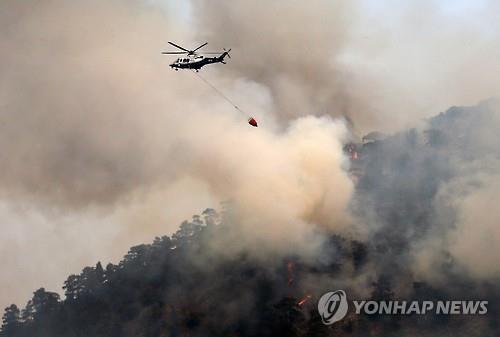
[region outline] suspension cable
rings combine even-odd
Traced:
[[[228,97],[220,90],[203,77],[197,72],[197,71],[193,70],[191,71],[206,84],[210,87],[224,99],[230,104],[237,110],[243,113],[246,113],[241,109]],[[248,119],[248,123],[253,126],[257,128],[257,122],[253,117],[249,117]]]

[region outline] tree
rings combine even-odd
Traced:
[[[79,296],[81,294],[82,288],[81,280],[80,276],[76,275],[70,275],[64,283],[63,289],[65,290],[65,295],[67,300],[69,301],[76,300]]]
[[[208,208],[204,210],[202,214],[204,217],[204,221],[207,227],[208,226],[213,226],[218,224],[220,220],[220,217],[216,210],[215,210],[211,208]]]
[[[47,292],[43,287],[34,292],[32,300],[27,304],[32,306],[32,310],[35,321],[37,318],[46,316],[54,312],[57,307],[59,303],[60,298],[58,294],[53,292]]]
[[[32,300],[29,300],[24,309],[22,310],[21,315],[21,320],[23,323],[27,323],[31,322],[34,318],[34,309]]]
[[[101,262],[99,262],[96,264],[95,271],[95,279],[98,284],[101,285],[104,283],[105,279],[105,273],[103,268]]]
[[[17,335],[20,325],[19,316],[20,318],[20,311],[18,307],[14,304],[13,304],[6,308],[4,314],[2,318],[1,336],[7,336],[11,337]]]
[[[172,236],[172,241],[176,243],[174,244],[179,247],[189,243],[193,237],[203,229],[204,225],[199,216],[193,216],[193,220],[191,222],[185,221],[181,224],[179,229]]]

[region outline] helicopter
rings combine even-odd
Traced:
[[[229,53],[231,49],[227,50],[223,49],[223,52],[205,52],[202,54],[220,54],[219,56],[213,57],[207,57],[195,52],[203,47],[208,44],[207,42],[192,50],[186,49],[172,42],[168,41],[169,44],[183,51],[169,52],[162,52],[162,54],[186,54],[186,56],[180,57],[169,66],[177,71],[180,69],[192,69],[198,71],[204,66],[208,64],[218,63],[227,64],[224,60],[226,56],[230,57]]]

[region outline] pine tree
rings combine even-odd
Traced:
[[[13,304],[6,308],[4,314],[2,318],[1,336],[5,336],[12,337],[17,335],[20,325],[20,320],[19,322],[20,315],[20,311],[18,307],[14,304]]]

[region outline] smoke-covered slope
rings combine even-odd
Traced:
[[[311,336],[499,336],[500,327],[497,321],[500,301],[499,270],[496,261],[500,244],[497,209],[491,207],[497,199],[492,192],[498,184],[500,150],[498,101],[488,101],[473,107],[455,107],[429,120],[425,127],[405,131],[379,140],[352,145],[357,154],[352,157],[350,169],[357,184],[350,206],[351,230],[338,232],[319,226],[314,231],[314,249],[305,255],[303,249],[257,254],[246,244],[239,246],[236,234],[242,234],[233,224],[231,205],[221,214],[208,208],[203,214],[183,223],[173,236],[156,238],[153,243],[133,247],[118,265],[87,267],[78,275],[70,275],[64,285],[65,298],[61,300],[57,294],[40,289],[22,311],[13,305],[5,310],[2,335],[10,337],[31,336]],[[481,316],[370,316],[349,314],[345,319],[329,327],[323,325],[316,311],[316,302],[323,292],[344,288],[354,299],[417,299],[422,300],[469,299],[489,301],[488,314]]]

